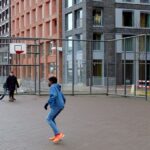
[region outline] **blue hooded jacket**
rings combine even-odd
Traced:
[[[65,98],[62,92],[61,91],[61,85],[57,84],[52,84],[49,91],[50,96],[48,101],[48,105],[49,104],[51,108],[56,108],[63,109],[64,108],[66,99]]]

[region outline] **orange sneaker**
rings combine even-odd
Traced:
[[[55,139],[55,135],[54,137],[50,137],[49,140],[52,141]]]
[[[65,135],[63,133],[59,133],[61,134],[56,135],[53,141],[54,143],[58,143],[61,139],[62,140]]]

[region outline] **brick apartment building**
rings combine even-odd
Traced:
[[[11,0],[11,36],[16,37],[28,37],[33,38],[38,37],[53,39],[58,39],[62,38],[62,5],[62,1],[60,0]],[[46,79],[51,75],[56,75],[56,58],[58,61],[57,67],[59,68],[59,73],[57,74],[60,81],[61,81],[62,76],[61,78],[62,72],[61,74],[62,62],[61,64],[62,58],[62,53],[61,49],[62,49],[61,43],[57,43],[57,46],[60,51],[57,54],[57,59],[56,56],[56,46],[49,40],[41,40],[40,43],[40,51],[41,55],[40,62],[40,75],[41,79]],[[20,67],[20,69],[17,68],[17,76],[21,78],[30,78],[30,76],[33,80],[35,74],[33,66],[27,66],[25,67]],[[29,54],[25,56],[20,55],[20,64],[25,64],[29,65],[33,63],[32,61],[35,55],[31,55]],[[29,45],[27,48],[27,52],[33,52],[33,50]],[[13,61],[15,64],[16,59],[17,58],[13,57]]]

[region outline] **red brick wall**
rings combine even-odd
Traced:
[[[11,17],[12,26],[11,35],[17,37],[40,37],[54,39],[58,38],[58,39],[62,38],[62,0],[36,0],[24,0],[12,0],[11,2],[11,6],[12,10]],[[49,64],[52,62],[56,62],[56,54],[54,51],[52,54],[48,54],[48,49],[46,46],[46,42],[51,42],[49,41],[41,41],[41,43],[45,43],[43,45],[44,48],[41,50],[41,54],[40,63],[43,64],[43,62],[45,67],[44,70],[44,78],[46,79],[51,75],[49,71]],[[32,67],[23,67],[19,69],[18,69],[17,73],[20,77],[21,78],[25,78],[31,76],[33,80],[34,78],[34,68]],[[30,55],[25,55],[27,56],[20,56],[21,61],[19,62],[22,64],[33,64],[34,62],[34,55],[28,56]],[[59,68],[58,72],[60,82],[62,79],[62,52],[61,52],[59,53],[58,54],[58,64]],[[56,46],[61,47],[61,42],[58,42]],[[13,63],[17,62],[15,61],[17,60],[13,59]],[[41,76],[43,73],[41,68],[41,70]],[[19,42],[23,42],[25,41],[21,41]],[[33,51],[33,47],[32,50],[30,51]]]

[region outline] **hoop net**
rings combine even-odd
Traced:
[[[15,50],[16,54],[21,54],[25,51],[22,50]]]

